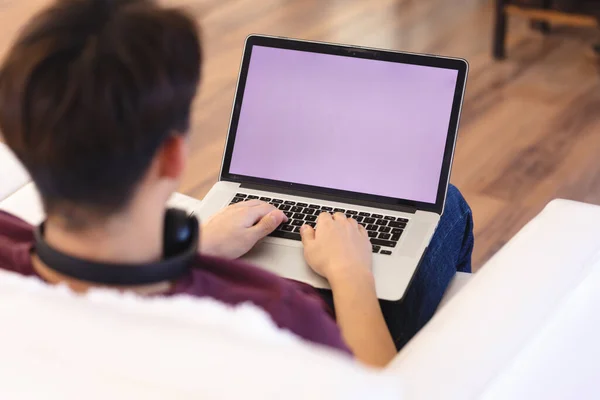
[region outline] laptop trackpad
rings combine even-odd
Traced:
[[[262,268],[282,277],[307,283],[315,287],[322,288],[329,288],[327,281],[312,271],[304,260],[303,251],[303,247],[289,246],[282,244],[278,244],[267,241],[261,241],[248,253],[242,257],[243,260]]]
[[[428,244],[427,238],[430,227],[430,224],[423,223],[418,221],[412,221],[399,244],[400,244],[399,249],[403,256],[407,256],[413,258],[420,258],[424,250]]]

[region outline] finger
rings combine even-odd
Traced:
[[[250,200],[244,201],[228,206],[232,208],[251,207],[259,205],[264,204],[266,204],[265,203],[257,199],[254,199]]]
[[[353,228],[358,229],[358,222],[353,218],[348,218],[349,223],[350,223]]]
[[[284,220],[286,218],[282,211],[278,210],[270,212],[264,216],[253,226],[249,229],[253,236],[254,240],[259,240],[273,232]]]
[[[249,201],[251,207],[252,206],[258,206],[266,204],[271,204],[264,201],[256,199]]]
[[[280,211],[281,215],[285,217],[282,212],[273,206],[267,203],[261,202],[261,204],[255,206],[251,206],[244,210],[246,222],[249,226],[253,225],[270,213],[276,211]]]
[[[317,220],[317,224],[327,221],[331,221],[332,219],[332,215],[326,212],[323,212],[318,216]]]
[[[365,235],[363,236],[368,236],[368,232],[367,231],[363,225],[358,225],[358,228],[361,234]]]
[[[342,221],[347,219],[344,213],[337,212],[333,215],[333,219],[337,221]]]
[[[315,231],[311,226],[307,225],[303,225],[300,230],[300,234],[302,239],[302,242],[305,247],[311,242],[315,239]]]

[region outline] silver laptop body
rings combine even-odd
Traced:
[[[305,223],[313,224],[319,212],[343,212],[368,228],[373,248],[373,268],[378,298],[397,301],[403,297],[430,242],[442,213],[446,196],[468,69],[466,60],[274,37],[253,35],[247,37],[219,181],[208,193],[197,212],[203,221],[230,204],[253,198],[262,199],[282,209],[291,219],[242,258],[248,262],[286,278],[307,283],[317,288],[329,289],[327,281],[313,272],[304,261],[302,244],[299,240],[299,227]]]

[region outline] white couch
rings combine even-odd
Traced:
[[[233,309],[206,299],[145,299],[99,291],[83,297],[5,272],[0,275],[0,398],[261,398],[313,399],[317,398],[420,399],[527,399],[600,398],[600,389],[600,259],[600,207],[556,199],[509,242],[480,272],[473,276],[457,275],[434,318],[402,351],[386,370],[377,372],[361,366],[340,354],[303,342],[287,332],[277,330],[267,316],[249,304]],[[20,166],[0,143],[0,207],[37,224],[44,216],[35,190]],[[170,202],[180,207],[193,208],[197,200],[176,194]]]

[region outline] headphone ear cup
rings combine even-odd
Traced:
[[[176,255],[184,251],[189,248],[190,242],[194,237],[194,233],[195,229],[192,224],[199,224],[196,218],[188,215],[186,211],[179,209],[171,208],[166,210],[165,214],[163,244],[163,253],[164,259]]]

